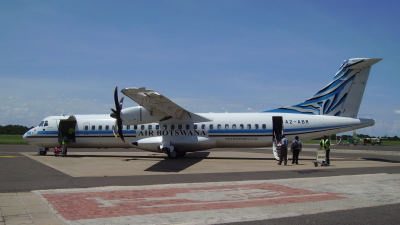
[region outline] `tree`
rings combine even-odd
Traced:
[[[22,135],[23,134],[31,128],[25,127],[27,126],[15,125],[11,125],[1,126],[0,124],[0,134],[18,134]]]

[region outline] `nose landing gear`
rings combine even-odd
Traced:
[[[45,147],[40,147],[38,150],[39,155],[45,156],[49,150],[49,148],[48,147],[44,148]]]

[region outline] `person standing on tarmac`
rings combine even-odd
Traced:
[[[283,160],[284,162],[285,167],[287,164],[287,153],[288,143],[288,139],[284,136],[286,135],[283,135],[280,143],[281,147],[280,145],[279,161],[278,165],[281,165],[282,163]]]
[[[294,163],[298,165],[298,161],[299,153],[301,152],[302,148],[302,142],[300,141],[298,136],[295,136],[295,141],[294,139],[291,145],[291,150],[293,155],[292,160],[292,164],[294,164]]]
[[[325,149],[325,165],[330,165],[330,160],[329,156],[330,152],[330,141],[328,137],[326,136],[325,135],[321,141],[320,140],[320,145],[321,149]]]

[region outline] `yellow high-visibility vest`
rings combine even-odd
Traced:
[[[330,139],[324,139],[326,140],[322,139],[321,141],[322,145],[322,149],[326,149],[329,150],[330,148],[329,144],[328,146],[327,144],[329,140]]]

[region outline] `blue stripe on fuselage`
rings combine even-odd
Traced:
[[[238,129],[234,130],[226,129],[213,129],[208,131],[209,134],[244,134],[253,134],[268,133],[272,133],[272,129]],[[320,127],[298,128],[288,128],[284,129],[284,132],[289,133],[295,132],[314,131],[330,129],[337,129],[347,127],[353,125],[342,125],[338,126],[328,126]],[[113,134],[113,131],[108,130],[105,130],[101,131],[77,131],[76,134],[79,135],[112,134]],[[58,131],[38,131],[37,135],[58,135]],[[136,130],[126,130],[122,132],[125,134],[136,134]]]

